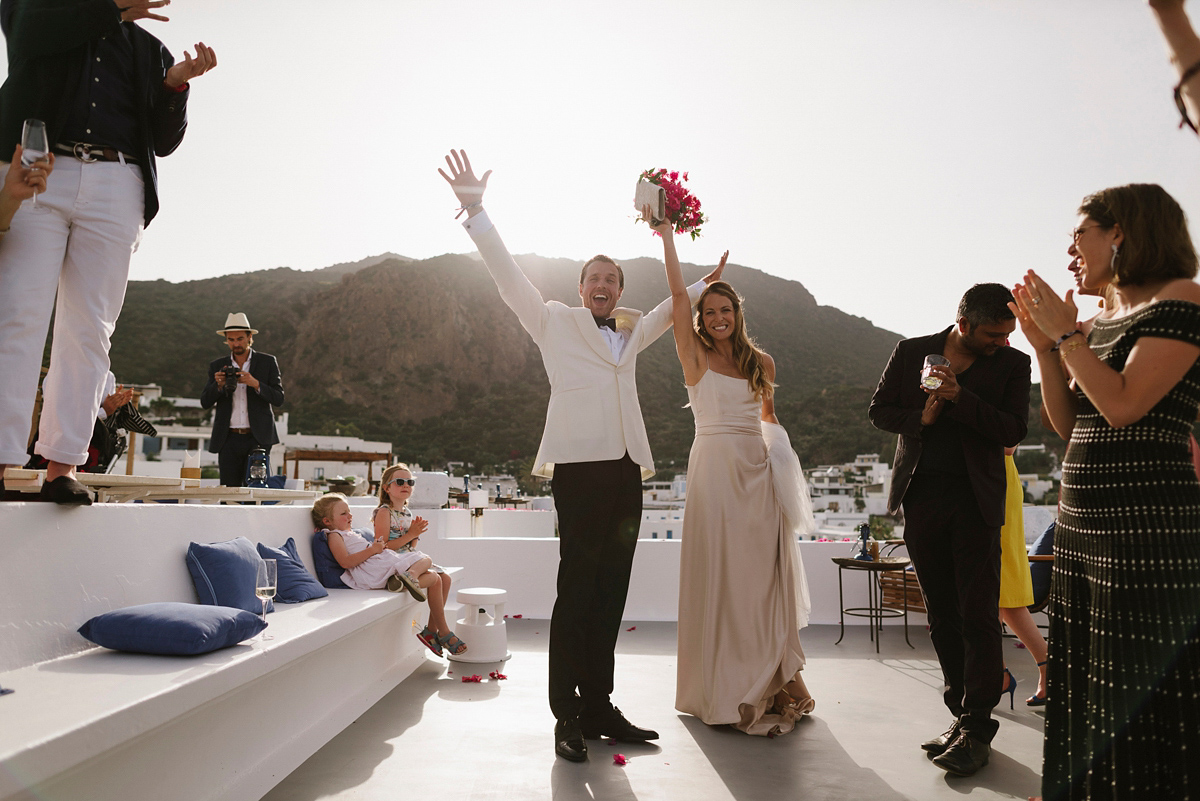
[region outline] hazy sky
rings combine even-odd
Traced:
[[[633,221],[632,192],[639,171],[652,167],[686,170],[711,219],[699,241],[680,240],[683,260],[712,264],[727,247],[732,261],[802,282],[821,302],[911,337],[948,325],[964,288],[979,280],[1011,283],[1032,266],[1065,290],[1068,240],[1080,199],[1091,190],[1126,182],[1158,182],[1200,218],[1200,140],[1179,130],[1170,92],[1175,79],[1151,14],[1139,0],[861,0],[590,2],[409,2],[405,0],[174,0],[169,23],[143,22],[179,57],[199,39],[216,49],[220,67],[193,83],[188,134],[179,151],[160,162],[162,210],[133,259],[132,278],[179,281],[281,266],[312,269],[390,251],[418,258],[473,249],[453,216],[454,198],[436,171],[449,147],[466,147],[479,170],[494,169],[486,204],[512,252],[581,259],[602,251],[619,258],[661,254],[661,243]]]

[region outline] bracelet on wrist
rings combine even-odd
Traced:
[[[1060,358],[1064,360],[1067,356],[1069,354],[1078,349],[1087,345],[1086,340],[1079,340],[1063,347],[1060,351]]]
[[[458,214],[456,214],[454,219],[458,219],[463,213],[469,211],[470,209],[477,208],[482,206],[482,199],[473,203],[461,205],[458,209]]]
[[[1077,334],[1081,334],[1081,332],[1076,329],[1059,337],[1055,344],[1050,349],[1051,352],[1058,351],[1061,345],[1068,339]]]

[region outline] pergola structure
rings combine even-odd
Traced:
[[[285,451],[283,468],[284,476],[287,472],[287,464],[289,460],[294,462],[293,473],[293,478],[299,478],[299,462],[304,461],[321,461],[355,463],[366,463],[368,468],[368,482],[373,482],[373,463],[379,461],[390,462],[392,458],[391,452],[374,452],[343,450],[310,449],[291,449]]]

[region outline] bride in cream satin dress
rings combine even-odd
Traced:
[[[694,323],[669,224],[654,227],[663,237],[667,274],[673,297],[675,338],[697,429],[689,460],[687,498],[683,526],[679,610],[676,708],[711,725],[729,724],[751,735],[786,734],[815,705],[800,675],[805,661],[798,630],[807,624],[810,603],[797,538],[813,530],[811,507],[798,460],[773,412],[774,361],[746,337],[740,297],[726,282],[716,281],[703,290]]]

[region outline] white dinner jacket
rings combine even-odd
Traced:
[[[558,301],[545,301],[512,258],[485,212],[481,212],[464,223],[498,288],[502,299],[515,313],[540,350],[551,387],[544,431],[532,475],[552,477],[555,464],[620,459],[626,452],[641,468],[643,481],[655,473],[637,393],[635,375],[637,354],[669,329],[672,323],[672,303],[669,297],[648,314],[624,307],[613,310],[619,331],[629,334],[621,358],[616,359],[587,307],[570,307]],[[694,305],[703,286],[702,280],[688,288]]]

